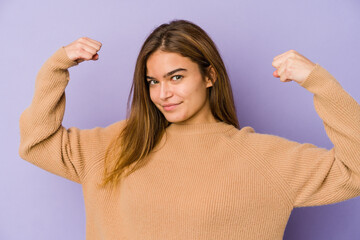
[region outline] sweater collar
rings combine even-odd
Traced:
[[[230,130],[236,127],[233,126],[224,122],[217,122],[215,123],[210,123],[190,124],[176,124],[172,123],[166,128],[166,132],[168,133],[177,135],[178,134],[187,134],[185,135],[194,134],[199,134],[218,133],[222,133]]]

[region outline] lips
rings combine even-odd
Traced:
[[[161,106],[166,107],[167,107],[180,104],[181,103],[173,103],[171,104],[165,104]]]
[[[165,111],[170,111],[174,109],[180,104],[182,103],[176,103],[174,104],[166,104],[162,105]]]

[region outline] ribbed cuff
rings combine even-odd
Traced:
[[[330,90],[330,89],[334,87],[334,83],[335,84],[339,86],[340,85],[334,77],[325,69],[318,64],[317,63],[305,81],[300,84],[301,86],[305,88],[309,91],[313,93],[317,93]]]
[[[46,62],[46,63],[49,67],[50,68],[54,70],[57,69],[61,69],[65,70],[73,66],[78,65],[78,62],[71,60],[67,55],[64,47],[60,47]]]

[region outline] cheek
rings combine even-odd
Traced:
[[[156,91],[153,90],[155,89],[149,89],[149,95],[152,102],[156,103],[157,101],[156,95],[157,97]]]
[[[201,84],[197,84],[190,83],[186,84],[177,86],[176,90],[174,90],[174,94],[184,99],[190,99],[195,98],[199,95],[197,94],[201,94],[202,88],[203,88]]]
[[[183,99],[183,100],[189,97],[190,95],[191,97],[191,90],[185,87],[180,87],[182,86],[178,87],[174,92],[174,95],[179,98],[180,98],[179,100]]]
[[[178,91],[178,95],[184,98],[194,101],[194,100],[199,101],[203,99],[206,94],[206,89],[202,84],[198,84],[190,87],[185,88]]]

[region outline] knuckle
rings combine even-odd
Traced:
[[[76,43],[76,46],[77,48],[81,48],[82,47],[82,43],[80,41]]]
[[[87,40],[86,39],[85,37],[80,37],[78,40],[78,42],[83,43]]]

